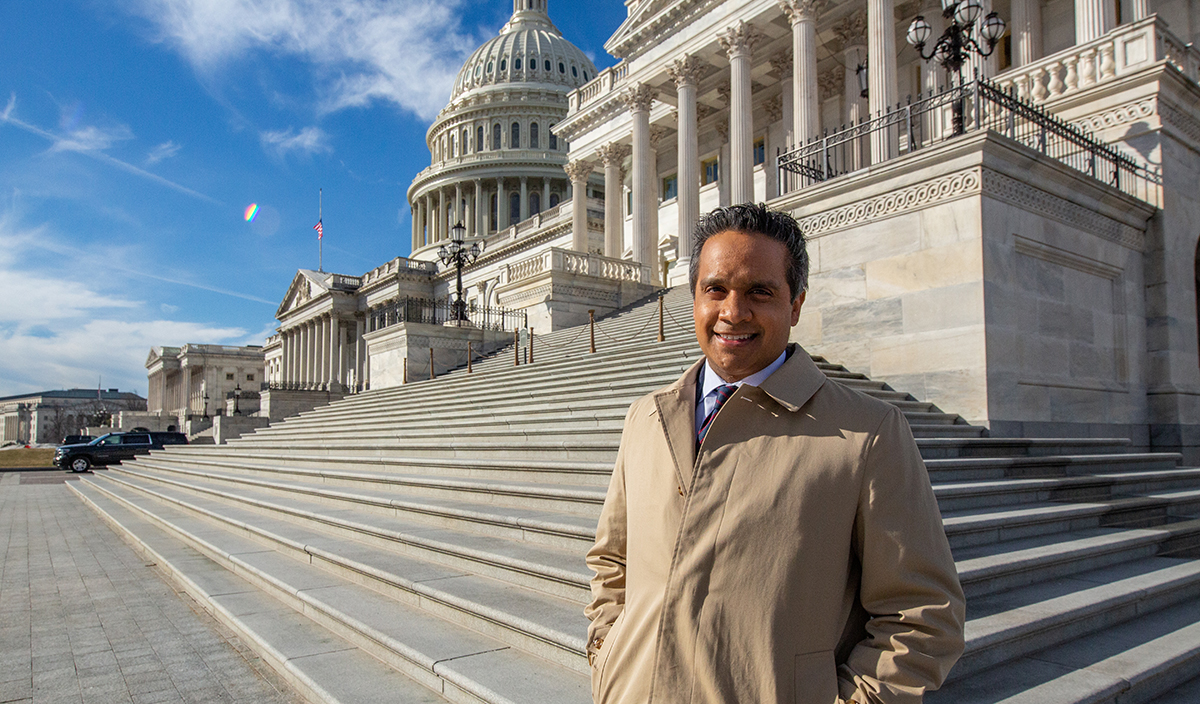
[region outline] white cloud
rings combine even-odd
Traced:
[[[113,128],[105,129],[94,126],[83,127],[57,137],[51,147],[50,152],[74,151],[81,152],[104,151],[117,142],[132,139],[133,135],[128,127],[122,125]]]
[[[307,62],[318,76],[320,107],[327,112],[376,100],[389,101],[425,119],[433,118],[445,103],[457,71],[465,57],[481,40],[461,31],[459,18],[469,13],[471,5],[463,0],[267,0],[124,0],[129,10],[152,21],[162,40],[174,46],[199,70],[208,72],[256,50],[295,56]]]
[[[168,141],[158,145],[147,155],[146,162],[147,165],[152,165],[175,156],[181,150],[182,146],[172,141]]]
[[[0,120],[7,121],[14,110],[16,105],[16,97],[15,92],[10,94],[10,98],[3,113],[0,116]]]
[[[307,154],[330,151],[327,141],[327,135],[321,130],[313,125],[305,128],[298,133],[292,128],[285,130],[264,132],[259,136],[264,147],[280,156],[285,155],[289,152],[297,151]]]

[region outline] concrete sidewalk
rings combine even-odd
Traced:
[[[183,593],[175,591],[153,565],[148,565],[66,487],[65,473],[40,471],[0,473],[0,703],[93,702],[97,703],[238,702],[297,704],[304,701],[246,647]]]

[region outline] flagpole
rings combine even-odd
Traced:
[[[323,273],[323,232],[321,232],[318,237],[319,251],[319,264],[318,271]],[[323,188],[319,188],[319,214],[318,223],[322,223],[322,214]]]

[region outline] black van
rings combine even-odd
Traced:
[[[85,444],[65,445],[57,447],[54,457],[54,463],[62,469],[68,469],[74,472],[85,472],[93,466],[117,463],[168,445],[187,444],[188,440],[184,434],[176,432],[118,432],[104,435]]]

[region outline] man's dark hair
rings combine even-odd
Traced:
[[[796,220],[787,213],[768,209],[765,204],[746,203],[718,208],[700,218],[694,230],[692,256],[690,262],[690,285],[694,296],[698,278],[700,254],[705,243],[711,236],[728,231],[761,234],[783,243],[790,254],[786,269],[786,277],[792,300],[808,289],[809,258],[806,249],[806,240]]]

